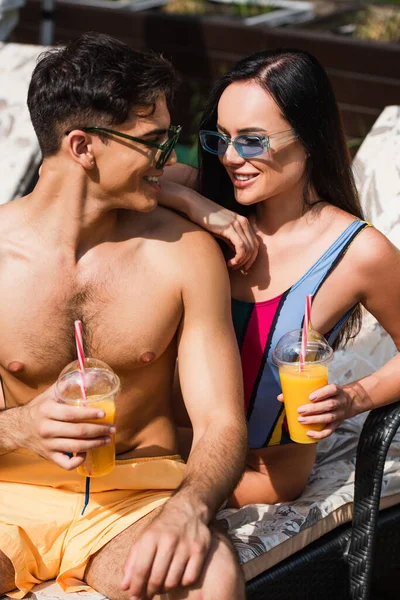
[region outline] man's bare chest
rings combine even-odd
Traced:
[[[126,269],[108,269],[106,275],[102,278],[98,272],[92,277],[86,277],[84,282],[58,269],[23,270],[7,279],[1,278],[2,300],[0,304],[0,366],[29,385],[51,384],[64,366],[76,358],[73,322],[78,318],[83,322],[85,355],[98,358],[106,362],[122,376],[157,360],[165,351],[174,337],[181,317],[181,305],[171,282],[154,274],[134,271],[130,274]]]

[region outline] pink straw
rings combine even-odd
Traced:
[[[82,399],[83,403],[85,404],[87,397],[84,379],[85,363],[85,359],[83,347],[83,335],[82,324],[80,320],[76,320],[74,323],[75,335],[76,346],[79,366],[80,375],[80,383]],[[89,502],[90,488],[90,479],[89,475],[86,479],[85,502],[82,510],[81,515],[84,515],[87,506]]]
[[[300,371],[304,371],[304,365],[306,361],[307,346],[308,338],[308,332],[311,327],[311,307],[312,295],[307,295],[305,303],[305,312],[302,331],[301,349],[299,359],[299,367]]]
[[[312,329],[311,322],[311,311],[312,295],[308,295],[306,296],[305,313],[305,322],[306,320],[308,330]]]
[[[82,324],[80,320],[76,320],[74,323],[75,335],[76,346],[79,366],[79,370],[81,375],[80,380],[80,384],[83,403],[87,398],[85,385],[84,380],[84,376],[85,366],[84,368],[85,359],[83,347],[83,337]]]

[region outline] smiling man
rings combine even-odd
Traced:
[[[170,64],[158,55],[137,52],[107,36],[88,33],[66,47],[43,55],[33,74],[27,102],[44,157],[40,179],[32,194],[0,208],[0,384],[0,592],[21,599],[35,584],[55,577],[66,591],[84,590],[87,584],[113,600],[150,599],[162,593],[169,598],[236,600],[244,598],[244,584],[230,544],[212,523],[215,513],[234,488],[244,468],[246,441],[240,365],[230,314],[229,288],[225,266],[216,243],[202,230],[157,205],[158,180],[165,165],[174,163],[179,128],[171,126],[167,104],[175,88],[175,74]],[[102,416],[96,409],[58,404],[53,385],[64,365],[75,359],[73,325],[75,318],[83,322],[86,355],[106,361],[120,377],[122,388],[117,400],[116,441],[117,465],[111,474],[93,480],[89,505],[81,516],[85,481],[76,471],[87,450],[109,443],[114,430],[95,421]],[[186,467],[177,454],[176,432],[171,416],[171,388],[177,356],[185,404],[193,424],[194,442]]]

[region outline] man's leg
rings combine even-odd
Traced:
[[[0,551],[0,596],[14,589],[15,589],[15,574],[13,566],[10,560]]]
[[[201,577],[195,585],[162,595],[161,599],[176,600],[245,600],[245,589],[243,576],[230,541],[225,536],[217,527],[212,527],[212,546]],[[137,538],[159,513],[161,509],[157,509],[118,535],[91,558],[85,573],[85,581],[94,589],[103,594],[111,600],[129,600],[129,591],[122,591],[120,585],[122,578],[122,570],[132,545]]]

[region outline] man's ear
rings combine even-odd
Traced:
[[[94,167],[95,161],[93,150],[92,138],[90,134],[86,133],[81,130],[76,129],[69,132],[67,137],[66,142],[70,156],[84,168],[87,169],[91,169]]]

